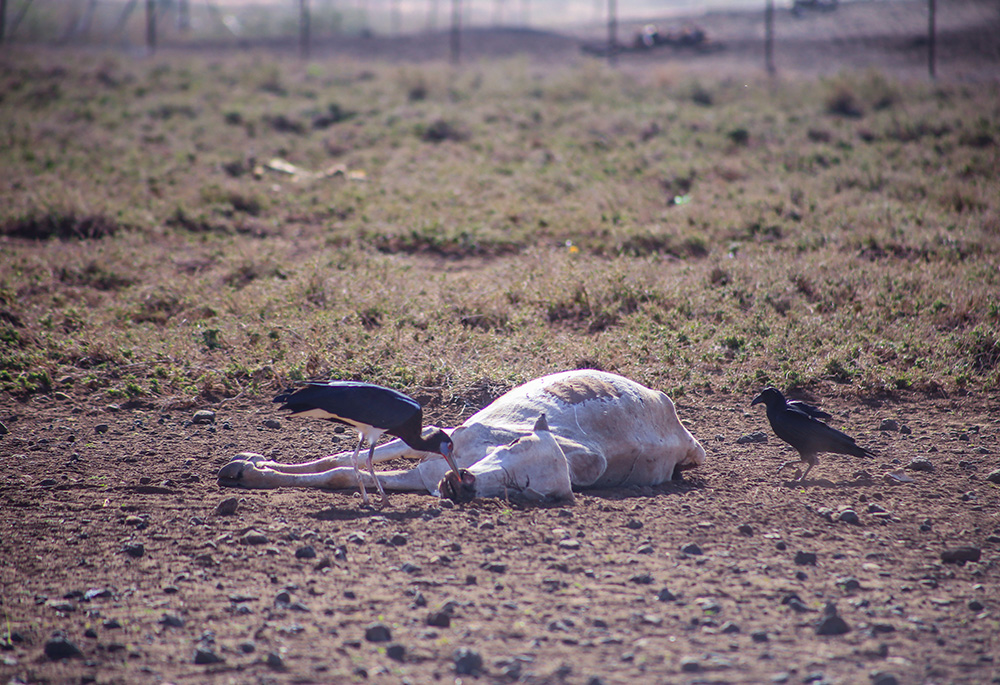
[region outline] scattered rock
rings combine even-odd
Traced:
[[[751,638],[754,642],[759,643],[764,643],[769,641],[769,634],[765,631],[756,631],[751,634]]]
[[[801,551],[796,552],[794,559],[794,563],[798,565],[810,565],[815,566],[817,562],[817,554],[812,552],[806,552],[799,550]]]
[[[298,559],[314,559],[317,555],[315,549],[311,545],[307,545],[297,549],[294,556]]]
[[[643,573],[641,574],[633,575],[629,580],[633,583],[643,585],[648,585],[654,583],[654,578],[648,573]]]
[[[844,619],[839,616],[835,605],[832,602],[827,604],[824,610],[824,616],[816,623],[816,631],[817,635],[826,636],[833,636],[845,634],[851,630],[849,626]]]
[[[434,611],[429,613],[426,619],[426,623],[428,626],[446,628],[450,627],[451,619],[451,613],[444,611]]]
[[[240,543],[252,545],[261,545],[268,544],[269,540],[266,535],[263,534],[256,531],[250,530],[240,538]]]
[[[751,538],[754,534],[754,530],[752,526],[748,524],[741,524],[738,528],[738,532],[743,535]]]
[[[391,632],[389,627],[382,623],[373,623],[366,627],[365,632],[365,639],[370,642],[389,642],[391,639]]]
[[[678,598],[667,588],[662,588],[657,595],[658,600],[664,602],[674,601]]]
[[[582,546],[579,541],[575,539],[565,539],[560,541],[559,541],[558,545],[560,548],[574,550],[578,549]]]
[[[391,659],[398,662],[404,662],[406,655],[406,649],[404,645],[397,643],[392,643],[386,647],[386,655]]]
[[[681,552],[691,555],[701,555],[704,553],[698,544],[694,543],[689,543],[681,548]]]
[[[897,421],[893,419],[883,419],[879,427],[879,431],[894,432],[899,431],[899,425]]]
[[[687,656],[680,659],[680,668],[682,672],[691,673],[699,672],[701,669],[701,665],[700,661],[697,657]]]
[[[736,624],[731,621],[727,621],[720,627],[719,632],[723,634],[733,634],[740,633],[741,631],[740,627]]]
[[[263,421],[263,426],[267,428],[276,430],[281,429],[282,425],[279,420],[271,419],[267,419]]]
[[[106,434],[109,430],[109,425],[102,423],[103,424],[98,424],[94,426],[95,432],[99,434]]]
[[[230,516],[236,514],[239,504],[239,499],[236,497],[230,497],[220,501],[215,510],[215,515],[220,516]]]
[[[405,535],[400,533],[396,533],[390,538],[389,543],[393,546],[399,547],[406,545],[408,541],[408,537]]]
[[[637,554],[641,554],[648,555],[654,554],[655,548],[650,544],[644,544],[639,547],[636,551]]]
[[[196,649],[193,660],[195,664],[202,665],[208,665],[224,662],[223,658],[216,654],[210,647],[203,646]]]
[[[111,630],[117,629],[121,629],[122,627],[121,623],[115,618],[111,618],[104,621],[102,625],[104,629]]]
[[[981,601],[974,599],[969,601],[967,605],[970,610],[976,612],[982,611],[986,607]]]
[[[244,641],[246,642],[241,642],[238,646],[239,651],[245,654],[253,653],[256,649],[255,643],[251,641]]]
[[[192,423],[197,424],[212,424],[215,422],[216,416],[215,412],[210,410],[199,410],[192,416]]]
[[[875,672],[870,675],[870,679],[873,685],[899,685],[899,679],[893,674],[888,672],[878,671],[880,672]]]
[[[486,570],[495,573],[501,574],[507,572],[507,565],[502,563],[491,563],[486,566]]]
[[[139,558],[143,556],[145,552],[144,545],[141,543],[126,543],[122,548],[122,552],[133,558]]]
[[[52,661],[63,659],[81,657],[82,653],[78,647],[65,636],[60,634],[56,634],[44,644],[44,652],[46,657]]]
[[[625,525],[626,528],[633,530],[637,530],[643,528],[644,525],[643,522],[637,519],[629,519]]]
[[[276,652],[269,652],[266,658],[266,663],[268,667],[274,670],[283,670],[285,667],[284,661],[280,654]]]
[[[8,428],[1,422],[0,423],[0,435],[6,435],[10,432]]]
[[[906,468],[914,471],[925,472],[934,472],[934,466],[931,461],[923,457],[914,457],[909,463]]]
[[[462,647],[455,650],[453,657],[456,675],[477,675],[482,671],[483,663],[482,656],[477,652],[466,647]]]
[[[851,509],[847,509],[840,512],[838,516],[838,520],[847,523],[854,525],[860,525],[860,519],[857,513]]]
[[[183,618],[174,614],[169,614],[165,613],[158,622],[161,625],[172,628],[182,628],[185,624]]]
[[[363,531],[355,531],[347,535],[346,541],[355,544],[360,545],[364,544],[367,536]]]
[[[980,548],[969,546],[963,546],[958,548],[942,551],[940,557],[942,562],[963,565],[968,561],[977,562],[981,559],[981,552]]]
[[[743,435],[736,440],[736,443],[740,445],[752,443],[767,443],[767,434],[761,431]]]
[[[986,480],[993,483],[1000,484],[1000,469],[996,469],[988,474],[987,473]]]

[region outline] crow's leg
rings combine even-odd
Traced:
[[[816,454],[808,454],[806,455],[802,455],[802,461],[807,463],[808,465],[804,473],[800,476],[799,481],[804,481],[806,477],[810,471],[814,466],[818,464],[818,460]]]
[[[783,463],[778,469],[777,473],[779,473],[788,466],[798,464],[805,460],[801,458],[789,460]]]

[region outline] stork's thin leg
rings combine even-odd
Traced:
[[[364,505],[368,505],[369,501],[363,479],[361,478],[358,458],[359,456],[360,450],[366,438],[361,434],[359,441],[353,454],[352,460],[355,476],[357,480]]]
[[[388,499],[382,484],[378,477],[376,475],[373,466],[373,460],[375,448],[375,444],[371,444],[367,460],[367,465],[370,473],[378,489],[380,496],[380,506],[385,506],[389,504]]]

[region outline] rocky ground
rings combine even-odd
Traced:
[[[828,455],[803,486],[774,474],[790,451],[770,434],[761,407],[749,408],[748,398],[717,395],[678,397],[679,413],[708,450],[708,463],[681,483],[645,489],[582,492],[571,505],[529,508],[498,500],[459,506],[417,494],[396,494],[386,510],[365,510],[352,492],[244,491],[219,488],[214,473],[238,451],[251,450],[294,462],[351,446],[354,437],[317,421],[283,419],[269,402],[237,400],[206,406],[110,406],[59,394],[0,402],[2,471],[0,485],[0,683],[215,683],[442,682],[615,683],[638,682],[739,683],[1000,683],[999,638],[1000,487],[989,478],[1000,466],[1000,406],[996,397],[902,398],[866,404],[829,400],[834,423],[880,454],[872,461]],[[427,408],[431,421],[449,425],[471,414],[472,408],[434,405]],[[197,409],[214,410],[214,422],[193,422]]]

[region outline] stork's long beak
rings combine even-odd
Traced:
[[[442,455],[446,460],[452,470],[456,475],[460,473],[460,470],[455,461],[452,451],[452,445],[447,443],[442,443],[441,450]]]

